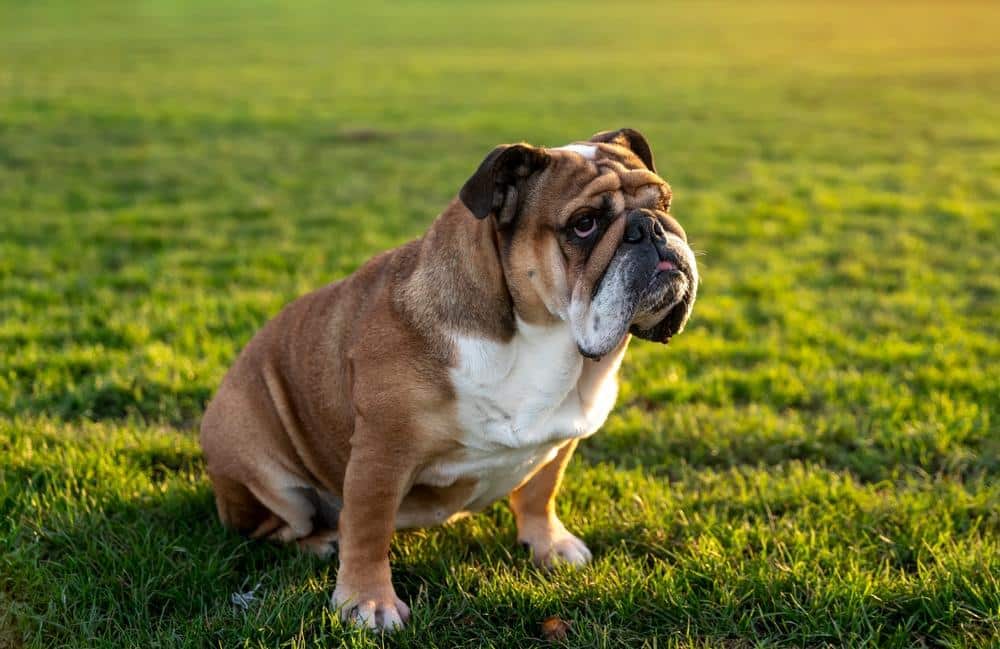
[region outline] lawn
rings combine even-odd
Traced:
[[[383,4],[243,2],[6,2],[0,3],[0,647],[368,647],[523,647],[544,644],[540,623],[553,614],[571,622],[568,645],[604,647],[1000,647],[1000,9],[988,3],[471,3]],[[512,516],[504,503],[449,527],[399,534],[392,547],[395,589],[415,608],[413,623],[389,640],[343,628],[326,607],[336,567],[285,548],[247,542],[219,526],[197,441],[199,416],[232,359],[259,326],[295,296],[348,274],[374,253],[420,235],[494,144],[520,140],[555,146],[621,125],[644,131],[675,194],[674,211],[699,252],[703,281],[690,327],[667,347],[636,340],[625,363],[620,401],[603,431],[580,446],[560,502],[561,517],[594,549],[595,563],[580,572],[538,573],[516,546]],[[253,589],[256,597],[242,608],[230,596]]]

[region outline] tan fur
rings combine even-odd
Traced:
[[[616,213],[633,206],[655,206],[669,200],[669,188],[626,147],[598,143],[599,157],[592,161],[568,151],[549,150],[550,162],[535,181],[512,233],[501,233],[492,219],[475,219],[460,200],[452,201],[421,239],[373,258],[353,275],[295,300],[259,331],[238,357],[203,416],[201,439],[222,523],[252,536],[293,543],[324,556],[338,540],[340,565],[334,599],[346,618],[374,628],[392,628],[405,622],[410,610],[393,592],[387,555],[394,529],[437,524],[459,514],[476,482],[464,479],[442,488],[415,482],[420,470],[456,448],[459,437],[454,393],[448,373],[456,354],[450,339],[455,332],[502,342],[514,336],[516,317],[533,324],[554,321],[567,307],[574,287],[585,292],[595,286],[622,236],[623,218],[618,220],[587,263],[553,236],[583,206],[597,207],[609,192],[615,192]],[[557,456],[516,489],[511,497],[521,539],[533,546],[536,561],[548,564],[561,552],[580,563],[582,552],[555,516],[552,502],[576,441],[565,442]],[[596,373],[616,372],[628,339],[609,362],[588,364],[581,381]]]

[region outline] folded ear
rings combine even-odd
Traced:
[[[628,148],[636,154],[650,171],[656,172],[653,155],[646,139],[642,134],[632,128],[622,128],[615,131],[606,131],[595,134],[590,140],[591,142],[608,143]]]
[[[475,173],[465,183],[459,193],[459,198],[475,217],[481,219],[493,214],[499,227],[507,227],[513,222],[527,194],[527,184],[532,175],[545,168],[550,157],[543,149],[525,144],[499,145],[484,159]]]

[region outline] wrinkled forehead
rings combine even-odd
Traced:
[[[565,198],[570,199],[566,211],[571,212],[584,205],[593,205],[607,199],[611,200],[617,213],[625,209],[642,208],[656,208],[666,211],[669,207],[671,192],[669,185],[655,173],[646,168],[641,159],[628,148],[606,143],[583,142],[547,149],[552,161],[552,173],[557,175],[561,184],[566,188]]]

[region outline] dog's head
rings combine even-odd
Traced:
[[[504,273],[518,316],[532,322],[555,318],[569,322],[581,354],[597,358],[615,349],[629,331],[640,338],[664,342],[683,329],[693,307],[698,281],[696,262],[681,225],[668,213],[672,194],[669,185],[656,174],[653,157],[646,139],[635,130],[625,129],[597,134],[588,141],[557,148],[544,148],[523,144],[501,145],[491,152],[461,190],[459,198],[477,219],[491,219],[496,231]]]

